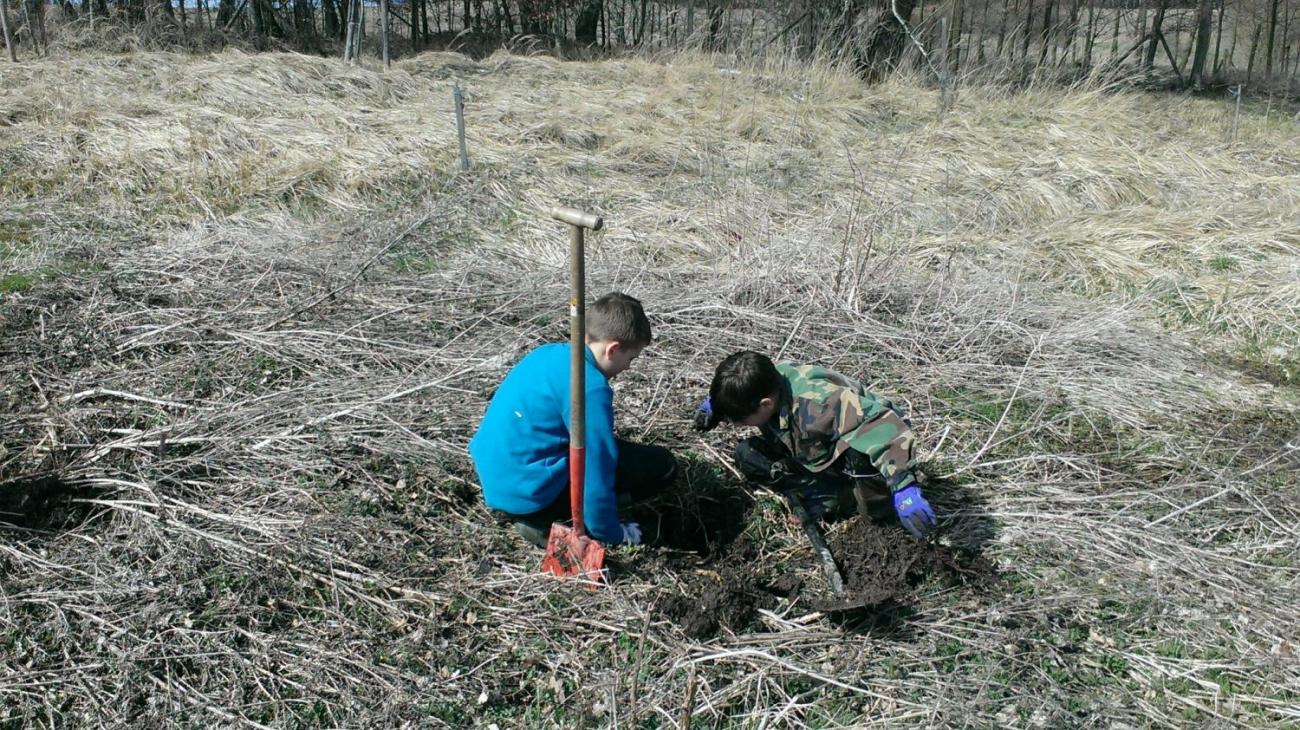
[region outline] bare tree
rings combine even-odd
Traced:
[[[1268,30],[1266,42],[1265,57],[1265,75],[1266,79],[1271,79],[1273,68],[1273,60],[1275,45],[1275,38],[1277,25],[1280,0],[1272,0],[1268,23]]]
[[[6,48],[12,62],[16,63],[17,59],[10,28],[8,20],[8,13],[7,0],[0,0],[0,28],[2,28]]]
[[[383,64],[386,69],[391,68],[390,52],[389,43],[390,43],[389,34],[390,27],[389,22],[389,11],[388,0],[380,0],[381,29],[381,49]]]
[[[906,26],[916,5],[916,0],[891,0],[879,14],[870,27],[865,44],[865,50],[857,54],[857,66],[860,74],[869,80],[879,80],[895,68],[905,48],[908,37],[908,30]]]
[[[1208,84],[1204,76],[1205,66],[1211,40],[1213,20],[1213,0],[1199,0],[1194,57],[1188,75],[1188,84],[1202,89]]]

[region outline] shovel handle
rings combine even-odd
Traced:
[[[569,467],[571,515],[575,533],[581,538],[586,535],[584,520],[585,444],[585,284],[584,229],[598,230],[604,225],[601,217],[571,208],[556,207],[551,210],[551,216],[570,225],[570,268],[571,290],[569,305],[570,315],[570,434]]]
[[[816,554],[830,582],[832,590],[837,597],[843,595],[845,590],[842,576],[835,562],[832,554],[818,525],[807,511],[799,496],[788,490],[784,495],[792,511],[798,519]]]
[[[552,218],[567,223],[572,226],[589,229],[594,231],[599,230],[603,227],[603,220],[600,216],[568,207],[558,206],[551,209],[550,214]]]

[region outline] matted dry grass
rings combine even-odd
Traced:
[[[5,67],[0,100],[0,223],[8,281],[0,311],[7,418],[0,424],[1,489],[31,496],[0,542],[0,721],[16,725],[161,724],[409,726],[674,725],[689,711],[697,723],[741,726],[1283,724],[1299,721],[1297,471],[1300,455],[1295,366],[1300,332],[1300,132],[1291,121],[1246,114],[1233,142],[1231,108],[1220,102],[1093,91],[968,89],[942,118],[933,93],[903,80],[869,88],[831,67],[686,55],[585,64],[500,54],[479,63],[452,54],[424,54],[384,72],[301,56],[86,56]],[[480,505],[464,446],[494,385],[524,350],[564,334],[565,233],[540,213],[556,201],[604,213],[609,227],[590,242],[589,287],[630,291],[648,303],[658,341],[617,388],[622,430],[680,448],[689,494],[735,488],[719,459],[736,433],[691,434],[686,421],[718,358],[750,347],[855,373],[909,407],[937,470],[950,476],[948,541],[994,559],[1005,579],[988,590],[922,585],[914,606],[887,621],[837,623],[790,603],[763,615],[760,629],[691,642],[654,607],[685,578],[645,551],[623,551],[617,586],[594,594],[538,578],[538,555],[495,526]],[[747,516],[772,568],[817,575],[801,537],[767,496]],[[449,89],[455,79],[467,90],[471,173],[458,176]]]

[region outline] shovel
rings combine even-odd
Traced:
[[[809,540],[828,578],[833,592],[838,600],[845,597],[845,589],[843,579],[818,523],[811,516],[803,504],[802,500],[793,488],[782,492],[792,512],[798,520],[802,528]]]
[[[584,229],[600,230],[604,221],[598,216],[570,208],[556,207],[550,211],[551,217],[570,225],[570,265],[571,293],[569,305],[571,357],[570,408],[569,486],[572,527],[557,523],[552,525],[541,571],[561,577],[579,577],[588,580],[592,589],[604,582],[605,549],[600,543],[587,535],[584,525],[585,435],[585,377]]]

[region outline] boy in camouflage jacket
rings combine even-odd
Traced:
[[[760,353],[745,351],[731,355],[717,367],[708,396],[696,415],[695,426],[708,431],[723,420],[759,428],[760,436],[743,439],[736,447],[736,463],[748,479],[783,492],[796,489],[815,515],[834,515],[847,505],[846,492],[852,492],[859,514],[867,518],[889,499],[902,525],[915,537],[922,537],[935,523],[935,516],[912,473],[914,433],[893,403],[867,391],[858,381],[813,365],[776,364]]]

